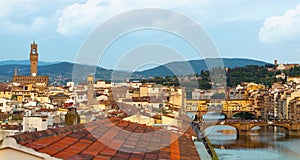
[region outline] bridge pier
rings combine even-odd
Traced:
[[[291,130],[286,132],[286,136],[288,136],[291,137],[289,136],[294,137],[300,137],[300,131],[298,130]]]
[[[208,113],[204,111],[199,111],[198,114],[198,118],[199,116],[202,120],[204,114]]]
[[[286,135],[287,135],[295,137],[300,137],[300,123],[290,123],[290,126],[286,133]]]
[[[226,115],[226,119],[232,119],[233,117],[233,115],[231,111],[225,111],[227,112],[222,112]]]
[[[237,133],[237,138],[238,140],[240,136],[250,136],[251,133],[250,130],[238,130]]]

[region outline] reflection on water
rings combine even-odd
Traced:
[[[296,160],[300,159],[300,138],[287,138],[283,129],[276,127],[258,127],[253,129],[250,136],[239,136],[237,139],[235,128],[228,126],[218,126],[216,127],[212,127],[207,130],[208,134],[208,137],[215,148],[218,155],[220,159],[229,160],[244,160],[255,159],[264,160],[275,159]]]

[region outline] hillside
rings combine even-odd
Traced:
[[[144,76],[145,77],[153,77],[158,76],[163,77],[169,75],[167,76],[171,76],[175,75],[172,73],[176,73],[176,75],[186,75],[198,73],[199,75],[203,69],[205,72],[207,69],[206,62],[210,64],[215,64],[216,67],[221,66],[221,64],[216,64],[221,61],[218,59],[209,58],[211,59],[199,60],[193,60],[185,62],[179,61],[181,62],[173,62],[163,65],[147,70],[140,72],[136,72],[136,73]],[[249,65],[254,65],[263,66],[267,64],[268,63],[260,61],[249,59],[243,59],[237,58],[233,59],[223,58],[224,67],[228,68],[243,67]]]
[[[146,78],[158,76],[165,77],[165,76],[182,75],[187,75],[196,73],[200,74],[202,70],[207,70],[205,60],[193,60],[186,62],[173,62],[140,72],[134,72],[131,78]],[[48,75],[50,78],[50,83],[58,85],[65,84],[65,82],[72,80],[73,68],[75,64],[67,62],[58,63],[47,65],[39,65],[39,75]],[[11,77],[13,76],[15,68],[17,68],[19,75],[30,75],[30,65],[20,65],[23,63],[19,62],[16,64],[9,64],[3,65],[2,66],[0,62],[0,81],[11,81]],[[254,65],[263,66],[268,63],[260,61],[253,60],[249,59],[231,59],[223,58],[224,66],[228,68],[243,67],[247,65]],[[111,80],[113,70],[105,69],[97,66],[97,70],[95,75],[96,79]],[[87,72],[94,71],[95,67],[86,65],[77,65],[81,69],[83,73],[77,73],[77,75],[85,75]],[[126,77],[127,73],[122,71],[115,71],[113,74],[119,76],[116,78],[121,79],[122,77]],[[218,59],[206,59],[206,62],[213,63],[218,62]],[[80,77],[82,81],[85,80]],[[11,63],[14,61],[8,61]]]
[[[30,65],[30,61],[28,60],[7,60],[5,61],[0,61],[0,66],[7,65]],[[60,62],[49,62],[39,61],[38,64],[39,66],[43,66],[48,65],[59,63]]]

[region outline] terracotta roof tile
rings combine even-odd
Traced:
[[[154,151],[150,152],[147,152],[144,157],[146,159],[158,159],[159,151]]]
[[[120,148],[124,142],[124,140],[122,139],[113,139],[109,145],[110,146],[113,148]]]
[[[143,153],[133,153],[135,154],[131,154],[130,158],[133,159],[144,159],[145,158],[145,154]]]
[[[18,143],[23,143],[23,144],[36,140],[43,138],[57,135],[62,136],[66,136],[63,134],[68,133],[70,133],[84,128],[84,125],[73,125],[75,126],[59,128],[45,130],[37,132],[31,132],[18,135],[15,135],[11,137],[15,138]]]
[[[57,154],[55,154],[55,157],[65,159],[71,159],[71,158],[76,156],[76,153],[72,152],[61,152]]]
[[[38,150],[44,147],[44,146],[40,144],[30,143],[32,144],[27,144],[24,146],[31,148],[35,150]],[[45,146],[46,146],[46,145],[45,144]]]
[[[121,130],[118,135],[117,134],[115,138],[118,139],[126,139],[130,136],[130,132],[122,130]]]
[[[97,156],[92,160],[109,160],[112,158],[109,156],[103,155],[99,155]]]
[[[95,141],[97,140],[93,135],[89,133],[90,134],[88,134],[84,137],[82,139],[94,142]]]
[[[85,140],[81,140],[77,142],[69,147],[62,152],[71,152],[75,153],[75,155],[81,152],[91,144],[91,142],[86,142]]]
[[[103,144],[98,141],[96,141],[92,144],[82,152],[84,154],[94,156],[98,155],[98,153],[102,151],[102,150],[107,146]]]
[[[39,152],[44,153],[45,153],[52,156],[53,155],[59,152],[61,149],[46,147],[48,148],[44,148],[40,150],[39,151]]]
[[[68,137],[72,137],[78,139],[80,139],[84,137],[89,133],[87,132],[83,132],[86,130],[84,130],[80,132],[74,132],[69,135],[68,136]]]
[[[92,156],[84,154],[78,154],[77,156],[76,154],[73,158],[77,160],[82,160],[80,159],[85,160],[89,160],[94,158],[94,156]]]
[[[114,157],[110,159],[113,160],[128,160],[128,158],[121,157],[117,156]]]
[[[39,152],[48,154],[55,157],[65,159],[147,159],[200,159],[197,151],[190,136],[194,134],[190,129],[181,135],[177,133],[153,127],[121,120],[120,118],[113,118],[109,119],[105,119],[83,125],[51,129],[44,131],[32,133],[27,133],[15,136],[13,136],[19,144],[32,148]],[[146,134],[138,134],[140,133],[148,133]]]
[[[129,158],[131,154],[132,153],[127,152],[119,151],[116,153],[116,156],[125,158]]]
[[[99,154],[99,155],[103,155],[107,156],[112,157],[117,153],[117,150],[112,149],[109,147],[105,147]]]

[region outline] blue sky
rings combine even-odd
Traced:
[[[272,62],[275,58],[281,63],[300,63],[300,1],[291,0],[283,2],[280,0],[267,0],[254,2],[250,0],[228,0],[224,1],[210,0],[186,0],[182,1],[166,0],[77,0],[45,0],[41,1],[37,0],[12,0],[6,1],[2,0],[0,3],[1,8],[0,13],[0,36],[1,34],[0,60],[21,60],[28,59],[29,47],[34,38],[39,46],[40,60],[45,61],[63,61],[74,62],[76,58],[78,51],[91,32],[99,25],[109,19],[124,12],[144,8],[160,8],[178,12],[190,18],[203,27],[217,46],[222,57],[235,58],[248,58]],[[158,31],[145,31],[141,32],[134,32],[123,37],[110,46],[99,65],[106,68],[114,68],[119,61],[118,57],[131,51],[146,54],[152,54],[158,57],[163,53],[159,53],[161,47],[156,47],[158,50],[153,53],[148,52],[141,46],[139,51],[136,48],[145,44],[160,44],[179,51],[187,59],[193,59],[204,58],[194,53],[196,52],[181,39],[171,34]],[[163,62],[178,60],[175,55]],[[151,63],[155,64],[164,63],[161,61]],[[167,53],[172,50],[161,50]],[[126,70],[126,65],[121,67]],[[133,64],[128,61],[128,65]],[[142,66],[134,66],[138,68]]]

